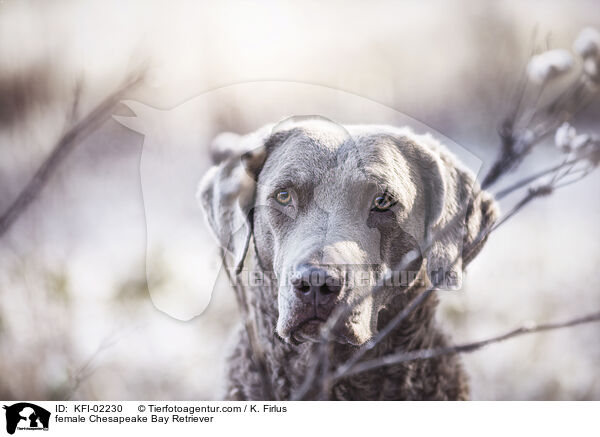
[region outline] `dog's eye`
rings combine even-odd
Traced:
[[[275,197],[276,201],[280,204],[284,206],[289,205],[292,199],[291,193],[289,191],[283,190],[277,193]]]
[[[372,202],[371,209],[373,211],[379,212],[383,212],[388,210],[396,204],[396,200],[388,193],[387,192],[380,194],[375,197]]]

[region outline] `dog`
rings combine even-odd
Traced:
[[[498,209],[492,196],[479,188],[474,175],[431,135],[417,135],[407,128],[372,125],[341,125],[321,117],[292,117],[276,124],[265,126],[248,135],[222,134],[215,139],[212,148],[216,163],[200,182],[198,197],[209,224],[232,267],[245,321],[228,360],[227,400],[290,400],[306,389],[307,377],[315,363],[315,346],[329,342],[327,367],[332,370],[366,347],[361,360],[373,359],[394,353],[447,346],[448,341],[434,320],[437,299],[434,293],[373,346],[374,337],[425,288],[460,289],[463,270],[484,246],[487,232],[497,219]],[[338,379],[328,388],[327,400],[468,400],[468,381],[457,356],[449,355],[385,366]],[[246,271],[261,272],[261,283],[242,283]],[[400,266],[402,270],[395,280],[388,281]]]

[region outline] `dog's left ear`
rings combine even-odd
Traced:
[[[252,233],[251,215],[254,204],[257,177],[266,157],[266,150],[265,143],[271,134],[272,126],[268,125],[250,134],[243,136],[230,133],[223,133],[216,137],[211,146],[211,154],[215,164],[201,180],[197,196],[205,213],[209,225],[217,238],[220,245],[234,256],[235,269],[237,274],[241,270],[249,245]]]
[[[427,147],[430,155],[437,164],[430,166],[425,183],[432,186],[426,191],[427,203],[433,211],[428,214],[430,220],[427,224],[426,234],[427,246],[424,251],[427,258],[427,269],[431,282],[439,288],[448,289],[459,289],[462,284],[462,272],[470,261],[477,255],[487,240],[488,233],[498,217],[498,207],[492,195],[480,189],[474,174],[458,162],[458,160],[439,144],[432,148]]]

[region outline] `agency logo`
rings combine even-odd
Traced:
[[[31,403],[22,402],[7,406],[2,406],[6,411],[6,431],[10,434],[14,434],[16,430],[41,430],[48,431],[49,423],[51,413],[43,408]]]

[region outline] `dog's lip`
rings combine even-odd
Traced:
[[[317,316],[313,316],[306,319],[299,323],[293,330],[290,334],[290,338],[295,342],[300,343],[308,341],[314,342],[318,340],[320,335],[320,327],[326,320]],[[304,332],[308,329],[309,332]]]
[[[290,341],[296,345],[307,342],[317,343],[322,340],[321,326],[327,321],[320,317],[314,316],[304,320],[296,326],[290,334]],[[330,332],[331,340],[337,343],[356,347],[361,346],[348,337],[348,336],[336,329],[334,329]]]

